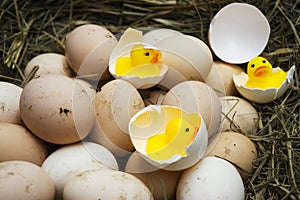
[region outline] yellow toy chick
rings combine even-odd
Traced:
[[[116,67],[115,67],[117,76],[118,75],[129,75],[127,76],[133,75],[141,77],[156,76],[160,74],[160,68],[158,64],[162,56],[161,51],[159,50],[144,46],[143,44],[138,44],[132,47],[130,54],[130,57],[121,57],[117,59],[116,63]]]
[[[188,121],[181,118],[176,118],[169,121],[167,125],[164,133],[159,134],[149,137],[147,141],[146,150],[148,156],[154,160],[167,160],[171,158],[175,155],[178,154],[182,156],[186,156],[186,147],[190,145],[194,140],[198,132],[199,127],[193,127]]]
[[[247,67],[248,81],[247,81],[245,86],[251,88],[265,89],[270,88],[279,88],[282,84],[284,80],[286,80],[287,73],[282,70],[278,67],[273,70],[271,63],[266,59],[262,57],[256,57],[249,61]]]

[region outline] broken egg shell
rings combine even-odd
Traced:
[[[0,98],[0,122],[4,122],[18,124],[22,125],[23,123],[21,119],[19,108],[19,102],[21,94],[23,90],[23,88],[11,83],[0,81],[0,89],[1,93]]]
[[[66,36],[65,47],[65,54],[68,62],[73,71],[77,73],[78,76],[88,78],[86,79],[99,80],[103,73],[108,66],[108,62],[110,54],[113,48],[116,44],[117,40],[113,34],[108,30],[104,27],[98,25],[92,24],[86,24],[76,28]]]
[[[72,69],[69,67],[65,56],[57,53],[45,53],[36,56],[29,61],[26,66],[24,70],[24,74],[27,78],[35,66],[39,67],[34,76],[34,78],[36,78],[44,74],[57,74],[64,75],[70,77],[73,75]]]
[[[164,39],[159,41],[155,46],[160,49],[162,53],[162,57],[161,61],[171,69],[172,68],[175,73],[168,73],[164,78],[159,84],[165,86],[169,88],[174,86],[174,84],[181,82],[183,76],[185,80],[198,80],[203,81],[208,75],[211,69],[211,66],[213,62],[211,53],[209,49],[206,44],[197,38],[190,36],[185,35],[175,35]],[[170,81],[175,83],[172,85],[169,83]]]
[[[132,152],[134,149],[128,134],[128,124],[132,116],[140,110],[144,108],[143,100],[136,88],[126,81],[120,79],[116,79],[107,83],[102,87],[100,92],[96,93],[94,106],[95,110],[96,120],[94,127],[89,136],[91,140],[104,146],[113,152],[115,156],[120,157],[129,152]]]
[[[267,45],[270,33],[270,26],[267,19],[259,9],[252,5],[244,3],[231,3],[221,9],[213,18],[210,24],[209,29],[209,43],[214,53],[222,60],[229,63],[238,64],[245,63],[257,56],[262,52]]]
[[[253,161],[257,159],[257,152],[255,144],[246,136],[240,133],[230,131],[228,132],[221,132],[209,145],[207,151],[206,156],[215,156],[226,160],[230,162],[237,167],[240,174],[244,179],[253,172]]]
[[[201,114],[206,125],[208,132],[208,138],[213,137],[218,131],[220,125],[221,119],[221,104],[219,99],[217,95],[213,89],[205,83],[198,81],[185,81],[176,85],[168,91],[162,103],[164,105],[176,106],[179,107],[187,112],[197,112]]]
[[[293,75],[295,70],[295,66],[292,66],[287,73],[287,75],[286,79],[279,88],[270,88],[266,89],[250,88],[245,86],[246,83],[248,79],[248,75],[246,73],[242,73],[233,76],[233,80],[238,92],[244,97],[249,100],[256,103],[263,104],[271,102],[279,98],[290,88],[293,81]],[[273,68],[273,71],[277,69]]]
[[[155,49],[157,49],[157,48],[148,44],[139,42],[132,42],[123,46],[118,45],[116,48],[118,47],[118,49],[113,50],[119,52],[119,54],[114,56],[111,56],[109,62],[109,72],[116,78],[125,80],[129,82],[138,89],[146,89],[151,87],[159,83],[165,76],[168,70],[167,66],[159,62],[158,65],[160,68],[160,74],[156,76],[150,75],[152,76],[142,77],[131,75],[118,75],[116,72],[116,62],[118,58],[123,57],[128,57],[130,56],[130,52],[134,45],[141,44],[148,47]],[[124,41],[127,38],[123,38]],[[142,66],[137,66],[140,67],[144,67]]]
[[[135,114],[130,120],[129,125],[129,134],[136,151],[140,153],[149,163],[158,168],[162,168],[166,170],[175,171],[182,170],[192,166],[200,160],[205,153],[208,142],[208,136],[206,128],[205,123],[203,123],[202,118],[200,114],[195,112],[193,113],[188,113],[178,107],[163,105],[149,105]],[[182,156],[178,154],[174,154],[174,156],[167,160],[154,160],[148,155],[146,151],[147,141],[150,137],[161,133],[165,131],[165,127],[169,121],[175,118],[183,118],[196,127],[199,126],[198,121],[194,119],[195,115],[199,116],[200,124],[198,131],[196,136],[191,144],[185,147],[186,152],[187,156]]]

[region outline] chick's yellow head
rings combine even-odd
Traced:
[[[186,120],[182,118],[176,118],[169,121],[166,127],[166,132],[165,132],[169,139],[175,139],[175,136],[177,139],[181,139],[180,138],[184,140],[189,139],[187,140],[192,140],[195,138],[198,131],[198,128],[193,126]]]
[[[249,77],[261,77],[270,75],[272,72],[272,66],[270,62],[266,59],[263,57],[256,57],[252,59],[251,59],[248,64],[247,67],[247,73]]]
[[[161,59],[162,55],[160,50],[149,47],[146,47],[142,44],[137,44],[131,49],[130,56],[131,61],[133,65],[133,66],[137,66],[147,64],[151,64],[159,63],[157,62]]]

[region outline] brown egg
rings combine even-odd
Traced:
[[[20,114],[26,126],[36,135],[46,141],[57,144],[67,144],[76,142],[87,136],[94,124],[94,113],[92,101],[86,89],[78,82],[68,77],[61,75],[48,74],[36,79],[31,80],[24,88],[20,99]]]
[[[126,165],[125,172],[129,173],[140,179],[149,189],[153,195],[155,200],[175,199],[177,185],[180,177],[183,171],[169,171],[161,169],[156,168],[143,159],[138,152],[134,152],[130,157]]]
[[[233,75],[235,75],[239,74],[245,71],[239,66],[234,64],[230,64],[225,62],[219,61],[214,61],[212,67],[212,68],[208,76],[205,80],[205,82],[215,90],[219,97],[220,96],[226,96],[237,95],[238,93],[235,87],[233,80]]]
[[[130,119],[133,115],[144,107],[143,100],[136,88],[126,81],[120,79],[116,79],[107,83],[102,87],[100,92],[96,93],[95,100],[95,106],[96,122],[89,136],[92,141],[102,145],[109,149],[114,155],[118,157],[123,156],[130,152],[134,151],[134,148],[128,133],[128,124]]]
[[[23,126],[9,123],[0,123],[0,162],[16,160],[28,161],[37,165],[41,165],[48,155],[46,146],[43,141],[38,138]]]
[[[247,101],[241,98],[232,96],[227,96],[219,98],[222,105],[222,117],[220,129],[221,132],[228,131],[232,131],[241,132],[245,134],[252,134],[256,132],[258,128],[258,114],[255,108]]]
[[[93,75],[95,79],[99,80],[102,75],[108,66],[109,58],[112,51],[117,42],[115,36],[108,30],[104,27],[98,25],[92,24],[86,24],[76,28],[66,36],[65,47],[65,54],[68,62],[71,68],[80,76],[84,76],[88,77]]]
[[[245,180],[249,174],[253,173],[253,162],[257,157],[257,152],[255,144],[247,137],[241,133],[233,132],[222,132],[215,138],[212,141],[208,147],[206,156],[214,156],[222,158],[230,162],[236,166],[240,174],[243,178]]]

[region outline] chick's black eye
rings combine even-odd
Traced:
[[[186,127],[185,132],[189,132],[189,128],[187,128]]]
[[[147,52],[146,51],[145,56],[149,56],[150,54],[151,53]]]
[[[266,60],[263,60],[262,63],[266,63]]]
[[[253,64],[251,64],[252,69],[254,67],[256,66]]]

